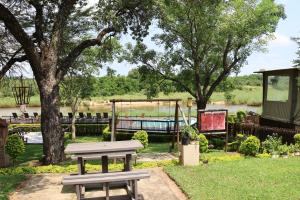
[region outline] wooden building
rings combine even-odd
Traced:
[[[285,128],[300,128],[300,68],[288,68],[286,69],[280,69],[255,72],[263,74],[263,89],[262,112],[260,123],[261,125],[278,127]]]

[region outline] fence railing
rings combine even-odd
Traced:
[[[144,130],[149,132],[153,132],[170,133],[175,131],[175,121],[173,120],[152,119],[141,119],[123,118],[119,118],[116,127],[117,131],[133,131]],[[179,122],[179,128],[183,126],[185,121],[181,120]]]

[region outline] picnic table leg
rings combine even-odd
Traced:
[[[82,196],[83,197],[81,193],[81,186],[80,185],[76,185],[76,192],[77,200],[81,200]]]
[[[102,173],[108,173],[108,156],[103,156],[101,157],[102,163]]]
[[[131,166],[131,161],[132,155],[130,154],[126,154],[124,167],[124,171],[131,171],[132,167]]]
[[[83,167],[84,169],[83,165],[83,161],[82,157],[78,157],[77,160],[78,169],[78,173],[79,175],[84,174],[84,172],[83,169],[84,171]]]
[[[137,184],[137,180],[134,180],[133,185],[133,191],[134,199],[137,200],[138,200],[138,191]]]
[[[106,200],[109,200],[109,183],[107,183],[105,184],[106,196]]]

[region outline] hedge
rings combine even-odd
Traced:
[[[102,124],[76,124],[76,135],[79,136],[91,136],[100,135],[103,133],[103,129],[108,125]],[[40,132],[41,130],[41,125],[39,124],[10,124],[9,126],[9,130],[10,134],[12,134],[17,132],[17,129],[21,129],[26,132]],[[69,131],[70,133],[70,125],[64,124],[63,123],[62,128],[66,130],[64,131]]]

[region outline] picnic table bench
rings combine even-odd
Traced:
[[[71,158],[74,160],[77,160],[78,166],[78,174],[69,176],[64,178],[62,182],[63,185],[75,185],[76,187],[77,199],[85,199],[84,196],[85,186],[92,184],[96,184],[100,186],[102,183],[103,188],[106,192],[106,199],[109,200],[109,187],[112,187],[114,184],[123,183],[119,185],[126,186],[127,191],[133,199],[137,199],[137,181],[141,179],[150,177],[149,172],[143,171],[131,171],[131,161],[132,157],[136,155],[136,150],[143,147],[143,146],[139,141],[135,140],[131,140],[129,141],[101,142],[91,143],[76,143],[70,144],[66,147],[65,152],[67,154],[72,154]],[[108,158],[124,158],[124,172],[108,172]],[[85,161],[90,160],[94,160],[96,159],[101,159],[102,173],[86,174],[85,167]]]
[[[86,184],[103,184],[105,185],[106,195],[106,200],[109,200],[109,188],[111,183],[121,182],[122,181],[126,181],[129,183],[127,188],[126,188],[132,199],[137,200],[138,200],[138,192],[137,181],[141,179],[149,178],[150,176],[149,172],[145,171],[128,171],[126,172],[120,172],[99,174],[77,175],[72,175],[64,177],[62,183],[64,185],[74,185],[76,186],[76,190],[77,200],[84,200],[84,191],[83,186]]]

